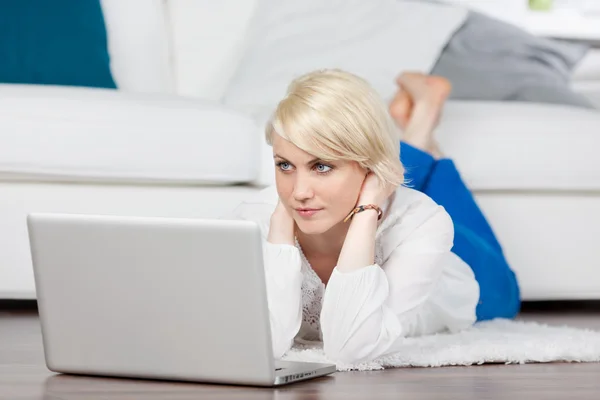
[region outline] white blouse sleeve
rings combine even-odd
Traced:
[[[302,321],[302,293],[301,288],[303,277],[301,270],[301,256],[298,248],[292,245],[282,244],[273,244],[267,241],[270,219],[274,206],[264,204],[242,203],[226,218],[250,220],[258,224],[262,233],[263,256],[272,341],[274,357],[280,358],[292,347],[294,339],[300,329]]]
[[[450,251],[453,243],[453,223],[443,207],[438,207],[431,217],[409,234],[390,254],[382,266],[375,264],[345,274],[335,268],[326,288],[321,316],[321,324],[325,352],[329,359],[349,363],[367,361],[394,352],[401,338],[438,332],[447,329],[454,331],[468,327],[476,321],[475,308],[479,298],[479,287],[469,266]]]
[[[301,270],[301,258],[298,250],[295,246],[282,244],[274,244],[264,241],[263,246],[267,293],[274,356],[279,359],[291,348],[295,337],[299,331],[302,320],[302,295],[301,288],[303,277]]]

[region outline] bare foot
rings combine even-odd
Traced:
[[[397,82],[403,92],[407,92],[415,105],[419,105],[426,106],[432,114],[431,117],[437,127],[444,104],[451,92],[452,87],[450,81],[443,77],[426,75],[421,73],[407,72],[398,77]]]
[[[391,103],[390,102],[389,110],[390,114],[400,128],[404,130],[408,124],[411,115],[413,111],[414,103],[410,95],[404,90],[400,87]]]
[[[451,83],[443,77],[425,75],[420,73],[408,72],[401,75],[397,81],[400,88],[398,93],[390,105],[390,112],[392,116],[404,131],[403,140],[409,144],[428,152],[436,157],[440,157],[441,153],[433,136],[434,130],[438,125],[442,112],[443,106],[451,91]]]

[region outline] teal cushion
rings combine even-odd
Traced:
[[[0,0],[0,83],[39,84],[116,88],[110,69],[110,63],[107,45],[107,34],[100,0]]]

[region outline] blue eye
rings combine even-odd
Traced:
[[[291,169],[291,164],[287,162],[280,162],[276,165],[283,171],[287,171]]]
[[[332,167],[322,164],[317,164],[316,168],[318,173],[326,173],[331,171],[332,169]]]

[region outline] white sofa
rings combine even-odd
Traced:
[[[120,91],[77,88],[0,85],[0,299],[36,299],[25,219],[28,212],[55,212],[212,218],[226,213],[249,194],[273,183],[272,159],[261,133],[265,115],[252,117],[217,104],[239,64],[253,7],[251,1],[159,0],[104,0],[114,72]],[[600,113],[567,107],[511,103],[450,102],[438,133],[444,149],[456,162],[493,225],[520,280],[524,300],[569,299],[600,299],[600,248],[595,241],[600,235]],[[129,24],[132,10],[145,24]],[[202,32],[189,28],[204,24]],[[234,13],[228,9],[237,3]]]

